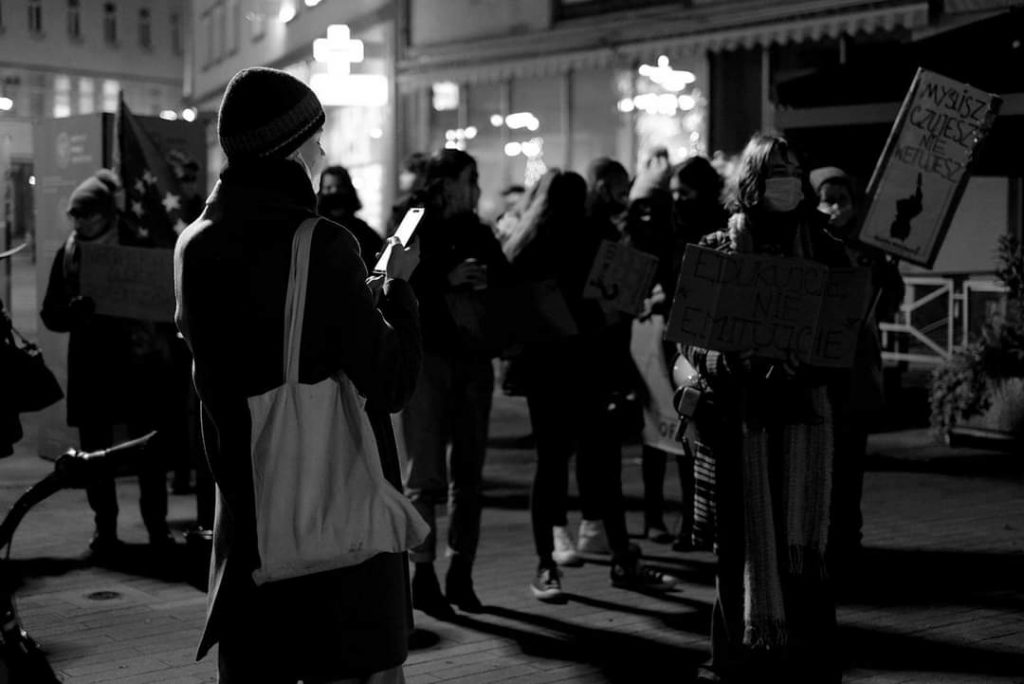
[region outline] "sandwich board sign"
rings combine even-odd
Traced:
[[[968,170],[975,150],[988,133],[1002,103],[999,97],[930,71],[918,69],[867,188],[868,208],[858,236],[859,241],[914,264],[930,269],[934,264],[965,186]]]

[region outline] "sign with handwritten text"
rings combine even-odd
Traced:
[[[975,149],[986,136],[1001,105],[1000,98],[935,73],[919,69],[901,108],[871,179],[867,192],[869,204],[858,240],[918,265],[930,268],[934,263],[964,188],[970,163]]]
[[[607,240],[603,240],[599,248],[587,279],[583,294],[584,298],[598,300],[603,309],[620,311],[634,315],[640,313],[643,307],[643,300],[649,296],[658,265],[658,259],[652,255],[625,245]]]
[[[860,328],[870,302],[870,275],[868,269],[830,268],[809,260],[750,254],[727,254],[691,245],[686,250],[665,337],[671,340],[726,352],[752,351],[761,357],[786,360],[792,357],[813,366],[842,368],[852,365]]]
[[[81,294],[94,300],[97,314],[160,322],[173,321],[175,302],[173,287],[173,249],[81,244],[81,263],[80,286]]]

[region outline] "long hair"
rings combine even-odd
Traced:
[[[327,176],[333,176],[338,179],[338,194],[341,198],[341,206],[350,214],[354,214],[362,208],[362,203],[348,171],[343,166],[337,165],[332,165],[327,167],[321,172],[320,179],[320,190],[322,191],[324,178]]]
[[[444,180],[457,180],[465,169],[471,166],[476,166],[476,161],[474,157],[462,150],[445,148],[433,154],[426,163],[424,187],[416,194],[418,200],[424,205],[443,213],[447,203],[444,191]]]
[[[768,234],[761,228],[779,224],[779,219],[770,213],[763,203],[766,183],[771,171],[771,158],[776,149],[782,157],[795,152],[787,139],[775,134],[759,132],[754,134],[744,148],[732,179],[728,183],[726,208],[735,216],[730,221],[729,231],[734,245],[742,248],[738,251],[749,251],[753,244],[748,240],[756,234],[763,238]],[[804,199],[801,203],[801,210],[809,207],[813,194],[808,181],[806,171],[801,172]],[[791,222],[787,220],[783,223],[788,226]]]

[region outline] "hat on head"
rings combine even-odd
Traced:
[[[821,186],[827,182],[838,182],[846,185],[852,188],[852,180],[848,174],[840,168],[833,166],[827,166],[814,169],[809,174],[809,180],[811,185],[816,193],[820,192]]]
[[[70,196],[67,210],[68,214],[86,215],[94,213],[112,213],[115,208],[115,193],[121,188],[121,184],[116,174],[108,169],[100,169],[74,189]]]
[[[220,107],[217,126],[220,143],[229,160],[250,159],[285,158],[312,136],[325,123],[325,112],[315,93],[303,82],[283,71],[264,67],[253,67],[239,71],[227,85]]]

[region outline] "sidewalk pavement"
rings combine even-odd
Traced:
[[[872,435],[864,498],[866,551],[853,587],[842,593],[839,615],[848,682],[1024,682],[1024,456],[934,445],[925,430]],[[478,593],[489,610],[444,624],[416,612],[419,647],[410,654],[405,671],[410,684],[441,682],[688,682],[708,655],[709,611],[714,596],[712,554],[678,552],[638,539],[649,561],[680,576],[681,590],[665,595],[648,595],[611,588],[606,561],[565,570],[564,587],[570,599],[565,605],[541,604],[527,590],[535,565],[527,507],[533,455],[525,440],[530,428],[523,401],[498,395],[495,399],[481,546],[475,576]],[[28,514],[14,541],[12,560],[24,579],[17,596],[24,627],[39,641],[65,682],[215,682],[215,656],[195,664],[194,655],[205,612],[205,595],[188,583],[182,564],[148,560],[133,479],[119,482],[120,534],[130,545],[125,560],[116,567],[91,566],[83,557],[93,527],[83,491],[60,492]],[[28,437],[14,456],[0,462],[0,505],[5,510],[21,492],[53,467],[36,456],[31,421],[26,421]],[[627,447],[623,472],[631,531],[642,530],[639,446]],[[194,496],[170,496],[170,520],[179,533],[195,520]],[[665,491],[669,501],[678,501],[679,483],[670,465]]]

